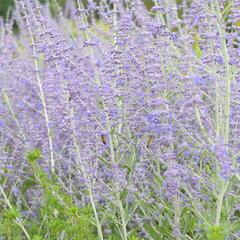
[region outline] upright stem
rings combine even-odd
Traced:
[[[55,165],[54,153],[53,146],[53,139],[50,125],[50,121],[47,109],[44,91],[43,92],[43,87],[39,72],[39,67],[37,57],[37,52],[35,46],[35,42],[33,34],[28,18],[27,14],[25,11],[26,22],[27,26],[31,41],[32,48],[34,59],[34,65],[37,81],[38,86],[40,93],[40,98],[42,102],[44,115],[46,124],[48,140],[50,151],[50,158],[51,170],[54,171]]]
[[[180,218],[180,211],[179,204],[180,204],[179,200],[179,196],[177,194],[174,198],[174,223],[176,228],[180,227],[179,226]],[[179,239],[178,236],[177,239]]]
[[[88,190],[90,198],[91,205],[94,213],[94,215],[96,222],[98,233],[98,237],[99,235],[100,240],[103,240],[103,235],[100,222],[95,203],[93,197],[92,190],[87,181],[88,181],[88,177],[86,173],[85,169],[81,161],[80,149],[79,148],[78,141],[77,141],[75,129],[76,129],[75,124],[73,120],[71,120],[71,125],[73,132],[73,140],[75,148],[77,152],[78,165],[79,165],[81,170],[83,174],[84,180],[85,178],[87,183],[86,183]],[[74,113],[72,107],[70,113],[72,114],[70,114],[71,119],[73,119]]]
[[[124,209],[121,201],[119,197],[118,201],[118,205],[120,210],[121,220],[121,222],[123,234],[123,239],[126,240],[127,240],[127,235],[128,237],[127,231],[127,227],[126,229],[127,224],[126,219],[125,211]]]
[[[233,78],[233,76],[231,73],[231,68],[229,64],[229,60],[230,58],[228,53],[225,28],[223,28],[224,23],[223,25],[224,20],[223,18],[218,0],[215,0],[215,6],[216,10],[213,8],[216,14],[217,18],[217,25],[219,33],[221,37],[222,45],[222,52],[224,60],[226,73],[225,88],[225,101],[223,101],[224,116],[223,117],[225,121],[223,127],[222,132],[224,135],[224,141],[227,146],[229,142],[229,135],[230,127],[229,129],[230,121],[230,114],[231,92],[231,82]],[[220,223],[222,207],[223,203],[223,199],[227,189],[229,183],[228,181],[223,183],[220,193],[218,197],[216,213],[216,217],[215,224],[218,226]]]
[[[222,16],[221,10],[220,7],[218,0],[215,0],[216,13],[217,17],[217,24],[218,30],[220,34],[222,42],[222,47],[224,62],[225,63],[226,75],[225,88],[226,88],[225,92],[224,111],[224,119],[225,119],[223,132],[225,144],[228,144],[229,140],[229,129],[230,115],[230,111],[231,83],[232,78],[230,68],[229,61],[229,57],[226,40],[226,36],[225,29],[223,29],[222,24],[224,20]]]
[[[14,120],[18,128],[20,133],[24,140],[25,140],[26,137],[22,130],[22,128],[16,116],[16,113],[14,111],[11,103],[9,97],[5,91],[6,90],[2,90],[3,96],[6,103],[12,116],[12,117]]]
[[[218,227],[220,223],[220,221],[222,208],[224,195],[225,195],[229,182],[225,183],[224,183],[221,190],[219,195],[218,198],[217,203],[216,216],[215,223]]]

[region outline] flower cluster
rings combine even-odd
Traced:
[[[92,214],[93,229],[91,234],[86,231],[83,239],[153,239],[224,239],[238,239],[239,212],[236,208],[238,200],[240,175],[239,170],[240,97],[239,93],[240,73],[240,5],[237,0],[231,2],[223,0],[174,1],[156,0],[149,11],[140,0],[88,2],[85,6],[81,1],[67,1],[63,10],[55,0],[50,6],[41,4],[36,0],[18,0],[11,18],[6,21],[0,20],[0,177],[1,184],[0,201],[5,210],[19,209],[19,215],[11,215],[0,212],[7,222],[13,224],[12,219],[20,226],[18,235],[8,235],[7,231],[0,234],[21,239],[24,234],[30,240],[36,230],[43,238],[79,239],[76,231],[54,222],[61,214],[70,225],[83,226],[74,218],[80,219],[76,209],[84,207],[89,210],[82,215]],[[41,227],[37,230],[35,225],[44,225],[46,218],[52,219],[53,225]],[[49,204],[55,206],[51,216],[43,209]],[[34,216],[35,228],[28,224],[29,214]],[[20,29],[17,34],[12,30],[15,21]],[[32,161],[28,160],[29,152],[36,155]],[[56,227],[55,233],[51,232],[51,226]],[[7,228],[0,220],[0,227]]]

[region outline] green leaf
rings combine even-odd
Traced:
[[[33,240],[43,240],[43,238],[42,237],[38,235],[34,235],[32,239]]]
[[[101,157],[98,157],[98,159],[102,161],[104,163],[109,166],[113,166],[111,164]]]
[[[157,233],[153,227],[147,224],[144,224],[144,228],[148,231],[149,235],[154,239],[159,239],[159,233]]]
[[[202,52],[199,46],[199,42],[197,41],[196,40],[193,44],[193,48],[197,57],[200,58],[202,58]]]
[[[225,239],[225,235],[223,231],[223,228],[220,224],[219,226],[211,225],[208,230],[207,233],[207,239],[210,240],[223,240]]]
[[[35,186],[36,184],[37,186],[37,182],[33,177],[31,178],[30,178],[24,181],[21,189],[21,193],[24,194],[25,194],[27,190]]]
[[[37,159],[41,158],[41,155],[42,153],[40,149],[34,149],[30,151],[29,151],[27,155],[27,161],[31,163],[34,163]]]
[[[4,216],[5,217],[10,220],[12,220],[19,216],[19,214],[20,214],[18,210],[14,207],[14,208],[6,210],[3,214]]]
[[[200,48],[199,43],[200,38],[198,34],[196,32],[194,35],[193,33],[193,38],[195,41],[193,44],[193,48],[195,53],[198,58],[202,58],[202,52]]]

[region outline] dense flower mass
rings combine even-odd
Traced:
[[[15,0],[15,8],[7,20],[0,19],[0,207],[0,239],[54,239],[111,240],[176,239],[209,240],[240,239],[240,211],[239,204],[240,182],[240,24],[240,5],[237,0],[156,0],[149,11],[141,0],[66,1],[63,10],[56,0],[41,5],[37,0]]]

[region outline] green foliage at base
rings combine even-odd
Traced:
[[[94,224],[93,213],[91,208],[87,206],[82,207],[78,207],[71,196],[65,191],[54,173],[48,174],[44,171],[41,168],[35,161],[41,157],[41,151],[38,149],[33,149],[28,153],[26,158],[31,165],[34,175],[26,180],[23,184],[19,194],[21,199],[25,199],[23,203],[17,206],[15,197],[10,194],[9,200],[12,204],[12,207],[6,206],[0,210],[1,217],[0,220],[0,227],[1,231],[0,237],[10,240],[17,239],[22,239],[23,232],[19,224],[19,221],[23,223],[31,239],[37,240],[46,239],[58,239],[87,240],[97,240],[96,231]],[[36,190],[36,186],[42,199],[40,203],[37,203],[37,215],[25,218],[24,211],[32,212],[28,209],[27,194],[29,190]]]

